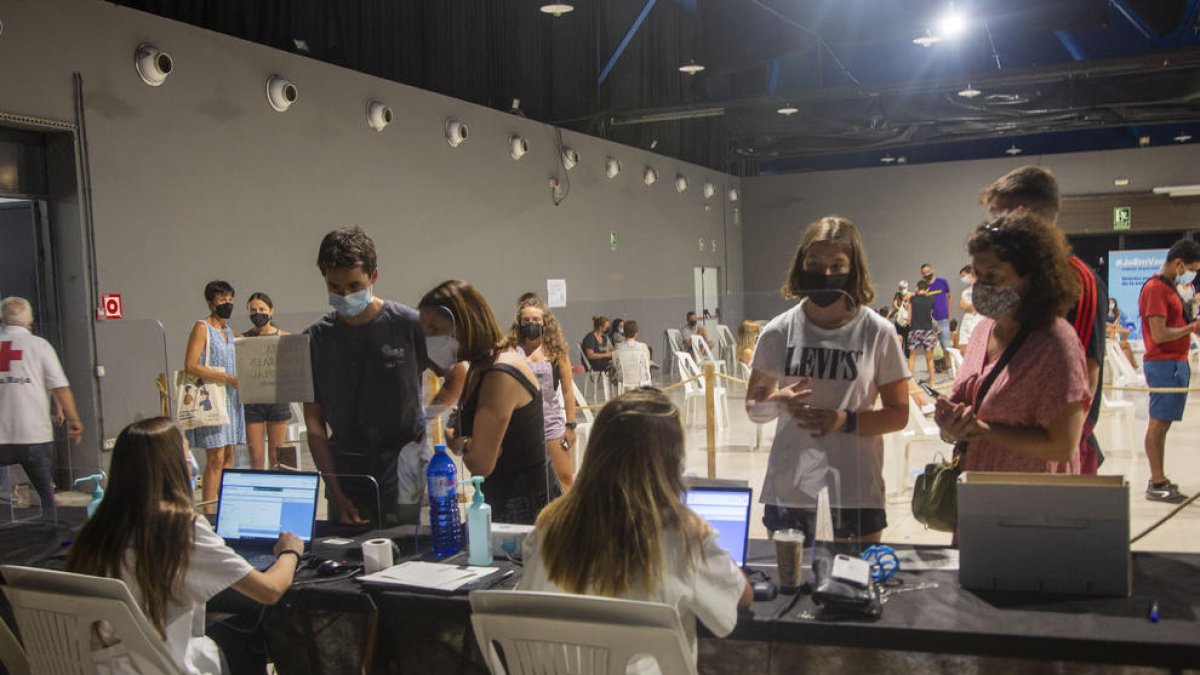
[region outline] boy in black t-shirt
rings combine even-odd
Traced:
[[[908,334],[908,366],[910,372],[914,372],[915,359],[918,350],[924,351],[928,375],[927,381],[932,382],[935,371],[933,350],[938,343],[938,329],[935,325],[933,315],[935,297],[928,292],[929,282],[922,278],[917,285],[917,293],[908,301],[910,320],[910,328]]]

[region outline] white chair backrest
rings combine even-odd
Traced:
[[[645,349],[622,349],[618,348],[614,353],[618,375],[622,386],[629,389],[645,386],[649,386],[653,384],[650,368],[649,352]]]
[[[587,408],[589,404],[581,391],[580,387],[572,387],[578,412],[583,415],[584,418],[587,423],[592,423],[594,420],[594,415],[592,411]]]
[[[120,580],[33,568],[0,565],[7,584],[4,588],[20,628],[32,673],[96,673],[91,646],[93,626],[96,622],[106,621],[115,635],[119,637],[133,663],[143,675],[159,674],[174,675],[181,673],[157,632],[134,600],[127,586]]]
[[[1110,364],[1118,379],[1117,384],[1122,385],[1126,385],[1136,378],[1136,372],[1130,364],[1121,350],[1118,344],[1113,341],[1106,341],[1106,363]]]
[[[679,329],[666,329],[666,334],[672,351],[683,351],[683,345],[681,335]]]
[[[700,363],[716,362],[711,350],[706,340],[698,335],[692,335],[690,339],[692,347],[692,353]]]
[[[739,373],[741,378],[747,381],[747,387],[748,385],[752,370],[750,365],[738,360],[737,362]]]
[[[583,367],[585,373],[592,372],[591,364],[587,357],[586,352],[582,344],[577,346],[579,353],[579,360]]]
[[[717,337],[719,345],[724,349],[731,348],[737,343],[730,328],[723,324],[717,324],[716,329]]]
[[[31,671],[27,655],[5,620],[0,619],[0,662],[10,675],[30,675]]]
[[[644,654],[653,657],[662,673],[695,674],[696,670],[677,610],[666,604],[567,594],[512,591],[474,591],[470,595],[474,633],[492,674],[526,675],[625,675],[627,666],[632,656]]]

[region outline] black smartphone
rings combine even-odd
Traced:
[[[935,399],[942,398],[943,394],[935,389],[926,382],[918,381],[918,386],[927,394]]]

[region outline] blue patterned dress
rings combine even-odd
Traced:
[[[215,449],[230,445],[246,444],[244,412],[237,389],[226,386],[226,406],[231,424],[227,426],[211,427],[202,427],[185,431],[188,441],[192,448]],[[236,375],[236,361],[233,331],[228,327],[219,331],[206,321],[203,323],[208,331],[208,344],[212,350],[211,362],[206,363],[206,349],[202,350],[197,364],[224,368],[226,373]]]

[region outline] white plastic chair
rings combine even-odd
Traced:
[[[729,327],[723,324],[716,325],[716,331],[719,348],[721,352],[721,358],[729,363],[737,362],[736,345],[736,340],[732,332]]]
[[[295,466],[289,467],[298,470],[302,470],[302,457],[301,446],[307,446],[307,428],[302,403],[294,402],[290,404],[292,419],[287,423],[285,439],[287,443],[296,446],[295,461]]]
[[[956,378],[958,369],[961,368],[963,361],[963,355],[960,349],[951,347],[945,350],[949,357],[949,373],[952,378]]]
[[[583,416],[584,421],[576,424],[576,444],[571,453],[573,462],[574,473],[578,473],[587,444],[587,439],[594,422],[595,416],[591,410],[585,407],[589,405],[578,387],[572,387],[577,408],[577,414]]]
[[[593,398],[598,395],[600,387],[603,386],[604,396],[603,400],[607,401],[610,396],[610,389],[607,374],[593,369],[582,345],[578,346],[580,361],[584,369],[585,380],[584,381],[585,396],[589,395],[587,391],[589,387]]]
[[[930,458],[940,451],[948,460],[954,446],[943,441],[936,423],[926,418],[920,411],[918,406],[909,398],[909,418],[905,429],[884,435],[884,474],[887,498],[901,498],[913,486],[913,471],[910,466],[913,447],[921,444],[934,446]]]
[[[1123,387],[1147,387],[1145,378],[1132,367],[1115,342],[1106,341],[1106,363],[1111,365],[1113,385]],[[1124,392],[1114,392],[1114,398],[1120,400],[1125,399]]]
[[[685,352],[676,352],[675,355],[679,368],[680,381],[685,381],[692,377],[701,376],[696,380],[684,383],[684,398],[685,424],[690,424],[691,420],[700,413],[693,414],[693,410],[698,408],[702,410],[705,395],[703,371],[691,356]],[[724,386],[717,384],[713,388],[716,423],[719,429],[727,426],[728,416],[726,390]]]
[[[1140,446],[1137,442],[1134,426],[1134,402],[1127,400],[1114,400],[1102,394],[1101,409],[1101,417],[1106,416],[1110,418],[1110,441],[1124,440],[1124,446],[1102,446],[1107,454],[1121,452],[1132,456],[1138,453]]]
[[[743,386],[743,391],[748,393],[748,385],[752,370],[749,365],[740,361],[736,361],[739,371],[739,376],[747,382],[747,385]],[[756,428],[755,433],[755,441],[754,450],[761,448],[762,444],[763,429],[764,423],[754,423]]]
[[[474,634],[492,675],[625,675],[628,663],[636,655],[648,655],[656,660],[661,672],[667,674],[696,674],[696,667],[676,608],[665,604],[580,595],[515,591],[476,591],[469,594]]]
[[[651,386],[653,382],[650,367],[650,359],[648,349],[623,349],[619,348],[614,351],[614,358],[618,377],[617,386],[617,395],[644,386]]]
[[[96,673],[92,645],[93,624],[104,620],[120,640],[125,652],[142,675],[176,675],[182,673],[171,657],[166,645],[133,598],[127,586],[120,580],[42,569],[5,565],[0,568],[8,585],[3,588],[11,603],[33,673]]]
[[[727,375],[727,368],[725,362],[715,357],[706,340],[698,335],[691,335],[692,355],[697,363],[702,366],[706,363],[713,363],[717,371]]]

